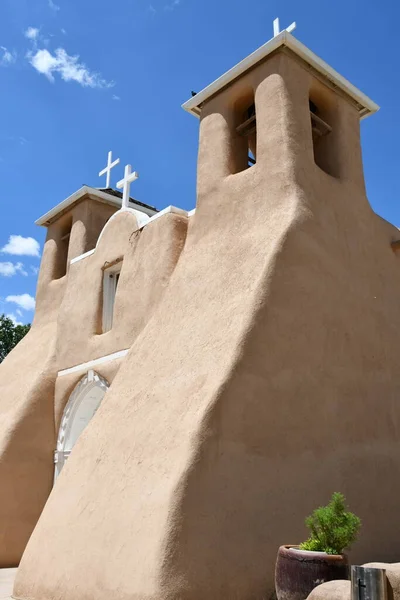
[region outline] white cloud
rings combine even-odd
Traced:
[[[30,40],[35,41],[38,39],[39,33],[39,28],[29,27],[28,28],[24,33],[25,37]]]
[[[31,256],[40,257],[40,246],[38,241],[31,237],[25,237],[18,235],[11,235],[7,244],[2,248],[1,248],[0,252],[20,256]]]
[[[17,317],[14,313],[11,313],[4,315],[12,321],[14,325],[22,325],[24,324],[20,321],[18,321]],[[15,312],[19,312],[21,311],[17,311]]]
[[[10,277],[16,274],[16,269],[14,264],[10,262],[0,262],[0,275],[8,277]]]
[[[65,29],[63,28],[61,28],[61,33],[64,33],[62,34],[67,35],[67,33]]]
[[[168,11],[172,11],[180,5],[181,1],[182,0],[171,0],[173,1],[166,5],[165,4],[164,10]]]
[[[15,63],[17,58],[17,56],[15,52],[13,52],[9,51],[6,47],[0,45],[0,49],[2,53],[0,57],[0,65],[3,66],[10,66],[10,65]]]
[[[60,10],[60,6],[56,5],[53,1],[54,0],[48,0],[48,5],[52,10],[56,12]]]
[[[28,276],[28,272],[25,269],[23,264],[19,262],[17,263],[16,264],[16,268],[19,273],[24,276]]]
[[[0,139],[2,141],[8,142],[17,143],[22,146],[23,146],[28,143],[29,143],[29,140],[22,136],[1,136]]]
[[[33,266],[31,264],[31,268],[30,266],[33,275],[37,275],[39,272],[39,267]]]
[[[32,27],[28,27],[28,28],[24,33],[25,37],[32,42],[32,48],[36,51],[40,42],[45,46],[48,46],[50,44],[50,40],[42,34],[39,28]],[[32,54],[31,50],[27,55],[29,59]],[[54,34],[48,34],[50,38],[54,37]]]
[[[53,56],[47,49],[38,50],[34,55],[28,55],[31,64],[39,73],[43,74],[52,82],[54,82],[54,73],[59,73],[62,79],[67,82],[71,81],[75,81],[84,87],[99,88],[108,88],[113,87],[114,83],[105,81],[98,73],[90,72],[84,64],[79,62],[79,56],[71,56],[62,48],[58,48]]]
[[[49,80],[53,82],[54,78],[52,74],[52,71],[57,69],[58,65],[58,60],[52,56],[48,50],[38,50],[36,54],[29,56],[31,65],[40,73],[45,75]]]
[[[30,294],[26,293],[19,295],[11,295],[6,297],[6,302],[14,303],[23,309],[29,311],[33,311],[35,308],[35,300]]]
[[[16,311],[15,311],[18,316],[22,317],[23,315],[22,311],[20,309],[16,309]]]
[[[24,268],[24,265],[20,262],[16,263],[8,262],[0,262],[0,276],[11,277],[19,273],[20,274],[26,276],[29,275]]]
[[[112,97],[113,100],[119,101],[121,98],[117,95],[114,94]]]

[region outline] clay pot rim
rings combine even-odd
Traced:
[[[333,555],[322,552],[303,550],[300,549],[299,545],[295,544],[290,544],[288,545],[283,545],[279,548],[279,552],[282,556],[287,558],[296,559],[303,562],[306,561],[323,561],[331,563],[340,562],[347,562],[347,555],[343,554]]]

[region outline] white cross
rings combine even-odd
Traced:
[[[139,176],[137,172],[132,172],[132,168],[131,165],[126,165],[125,168],[124,178],[120,180],[117,184],[117,189],[123,189],[122,210],[126,210],[129,206],[130,190],[130,186],[132,182],[136,180]]]
[[[112,152],[111,150],[108,154],[108,160],[107,165],[103,170],[99,172],[99,177],[100,177],[106,174],[107,175],[106,180],[106,189],[110,188],[111,172],[112,168],[119,164],[120,160],[119,158],[112,162]]]
[[[280,25],[279,18],[276,18],[273,22],[273,27],[274,37],[278,36],[281,32],[280,29]],[[290,33],[296,28],[296,22],[293,22],[290,26],[286,28],[286,31]]]

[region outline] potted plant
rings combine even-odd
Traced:
[[[298,546],[292,545],[284,545],[279,548],[275,573],[275,579],[276,591],[278,600],[305,600],[315,587],[327,581],[350,578],[347,557],[343,552],[355,541],[360,528],[361,522],[357,516],[347,510],[345,499],[342,493],[334,493],[328,505],[317,509],[304,521],[310,532],[310,537],[304,542]]]

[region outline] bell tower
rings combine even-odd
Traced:
[[[280,33],[279,22],[274,22],[274,36],[271,40],[184,104],[183,108],[200,119],[200,135],[198,169],[198,208],[212,196],[218,185],[221,191],[228,186],[251,194],[254,188],[278,195],[293,186],[298,190],[300,186],[308,195],[343,194],[345,188],[365,194],[358,121],[378,111],[378,106],[292,35],[295,24]]]

